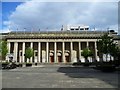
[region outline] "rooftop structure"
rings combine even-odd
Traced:
[[[89,26],[81,25],[66,25],[62,26],[62,29],[60,30],[67,31],[82,31],[89,30]]]

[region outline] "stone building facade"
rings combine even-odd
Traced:
[[[83,56],[81,54],[84,48],[88,47],[92,50],[94,55],[91,57],[89,57],[89,61],[92,62],[95,60],[100,60],[100,56],[98,49],[98,45],[97,41],[101,39],[99,38],[105,34],[105,33],[109,33],[106,31],[50,31],[48,32],[11,32],[5,35],[4,38],[7,42],[8,48],[8,53],[6,58],[9,62],[9,59],[10,55],[13,56],[13,60],[17,62],[23,63],[28,61],[25,57],[25,50],[27,47],[31,47],[34,51],[34,56],[30,58],[30,62],[35,63],[70,63],[80,60],[83,62],[85,61]],[[118,36],[116,32],[109,32],[110,37],[111,36],[114,37],[114,40],[117,44],[118,42]]]

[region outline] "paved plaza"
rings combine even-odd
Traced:
[[[74,67],[70,65],[38,65],[40,66],[26,67],[18,68],[10,70],[3,70],[2,73],[2,88],[117,88],[118,82],[118,76],[117,72],[109,73],[104,73],[100,71],[94,69],[90,67]]]

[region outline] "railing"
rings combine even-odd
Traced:
[[[94,31],[88,30],[90,31],[59,31],[55,30],[57,31],[53,30],[55,31],[50,30],[48,31],[13,31],[7,34],[9,35],[6,35],[6,38],[34,38],[38,37],[36,38],[43,37],[47,37],[45,38],[50,37],[94,37],[92,38],[96,37],[100,37],[106,33],[109,33],[108,31],[99,31],[101,30]],[[115,31],[114,33],[110,33],[110,34],[114,35],[113,34],[116,36],[117,35]]]
[[[42,34],[46,33],[55,34],[63,33],[72,34],[70,33],[75,34],[101,34],[99,33],[103,34],[101,33],[107,33],[107,31],[31,31],[33,32],[29,31],[19,31],[15,32],[17,31],[13,31],[9,33],[12,34],[21,34],[19,33],[24,34]]]

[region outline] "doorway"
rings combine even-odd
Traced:
[[[52,64],[54,61],[54,56],[50,56],[50,60]]]
[[[67,62],[69,62],[69,56],[65,56],[66,63]]]
[[[62,56],[58,56],[58,62],[62,62]]]

